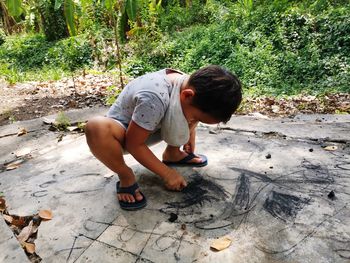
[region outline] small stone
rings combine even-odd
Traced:
[[[170,213],[170,218],[168,220],[169,222],[173,222],[177,220],[178,219],[178,215],[174,213]]]
[[[327,195],[329,199],[334,200],[335,198],[335,194],[333,190],[331,191],[330,191],[328,195]]]
[[[273,169],[273,166],[268,167],[271,169]]]
[[[266,159],[270,159],[271,158],[271,154],[267,154],[265,157]]]
[[[182,230],[186,230],[186,224],[182,224],[181,227]]]
[[[313,152],[313,149],[311,148],[310,147],[309,152]]]

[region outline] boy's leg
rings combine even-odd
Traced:
[[[162,155],[163,161],[173,162],[177,162],[185,158],[185,157],[189,154],[184,151],[181,150],[180,147],[178,147],[167,145],[166,149],[165,150]],[[199,163],[203,162],[201,158],[200,157],[196,157],[188,161],[188,163]]]
[[[89,120],[85,128],[86,139],[91,151],[97,159],[98,159],[110,169],[114,172],[118,174],[120,181],[120,187],[127,187],[132,185],[136,182],[135,176],[131,168],[126,165],[123,156],[123,149],[125,138],[125,129],[115,121],[113,119],[105,117],[96,117],[90,120]],[[129,194],[118,194],[118,199],[127,202],[135,202],[135,198]],[[135,196],[138,201],[142,200],[142,196],[137,189]]]
[[[181,160],[187,156],[189,154],[186,152],[181,150],[180,147],[178,147],[167,145],[162,157],[164,162],[165,161],[176,162]],[[190,127],[191,139],[189,140],[193,139],[193,143],[195,143],[195,130],[198,124],[198,122],[191,124]],[[196,157],[187,162],[190,163],[201,163],[202,161],[203,160],[199,157]],[[193,134],[193,138],[192,136]]]

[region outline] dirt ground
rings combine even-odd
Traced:
[[[0,80],[0,126],[18,121],[32,119],[60,112],[69,109],[91,107],[106,105],[108,97],[113,96],[110,86],[117,86],[115,79],[110,75],[95,75],[89,74],[84,76],[78,76],[74,78],[65,78],[59,81],[29,82],[10,85]],[[262,97],[258,98],[246,98],[242,104],[239,114],[245,114],[254,112],[270,116],[287,116],[294,115],[298,113],[341,113],[346,114],[350,113],[350,93],[344,93],[342,94],[331,94],[321,97],[310,96],[302,95],[286,98]]]

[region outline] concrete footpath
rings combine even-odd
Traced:
[[[129,154],[125,160],[133,168],[143,192],[148,197],[148,206],[140,211],[128,212],[120,209],[116,197],[115,183],[119,179],[92,156],[82,133],[66,132],[62,138],[60,132],[48,130],[42,119],[20,122],[0,127],[0,165],[17,160],[19,165],[17,169],[7,171],[4,167],[0,171],[0,191],[6,200],[11,215],[33,215],[43,208],[53,211],[53,219],[40,224],[36,241],[36,253],[46,262],[241,262],[350,262],[350,115],[302,115],[291,118],[267,118],[258,114],[251,116],[234,116],[228,124],[217,126],[199,125],[196,152],[207,155],[209,165],[202,168],[177,168],[185,177],[190,185],[181,192],[167,191],[158,177],[136,162]],[[25,262],[29,260],[8,226],[0,215],[0,262]],[[72,111],[67,113],[72,122],[84,121],[93,116],[106,114],[107,108]],[[215,239],[226,236],[233,240],[229,247],[219,252],[209,249]],[[159,158],[165,145],[161,143],[152,148]],[[26,148],[31,157],[16,157],[15,153]],[[25,128],[28,133],[17,137],[19,128]]]

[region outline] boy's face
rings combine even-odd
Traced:
[[[181,90],[180,96],[181,104],[184,115],[188,123],[191,124],[198,122],[200,122],[208,124],[216,124],[220,122],[208,114],[204,112],[192,105],[192,100],[194,95],[194,91],[191,89]]]
[[[193,106],[191,106],[184,111],[185,118],[186,118],[189,124],[200,122],[207,124],[216,124],[220,122],[216,120],[216,119],[207,114],[203,112],[197,108]]]

